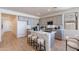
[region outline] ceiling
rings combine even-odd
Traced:
[[[70,7],[0,7],[1,8],[10,10],[15,11],[16,11],[29,14],[36,16],[39,16],[40,17],[44,16],[57,12],[65,10],[70,9]]]

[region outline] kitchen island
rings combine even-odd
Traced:
[[[46,51],[51,51],[52,49],[53,47],[54,49],[55,39],[55,35],[56,31],[49,32],[37,31],[31,31],[31,34],[35,35],[33,34],[35,34],[40,38],[44,39],[46,44],[45,43]]]

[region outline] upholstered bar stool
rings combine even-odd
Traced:
[[[38,42],[37,46],[37,50],[40,51],[45,51],[46,49],[45,44],[45,40],[41,38],[39,38],[37,44]]]
[[[68,50],[67,46],[78,51],[79,51],[79,47],[78,43],[79,41],[75,38],[68,38],[70,37],[66,38],[66,50]]]
[[[31,44],[32,36],[32,34],[29,34],[28,36],[27,43]]]
[[[38,39],[37,35],[34,35],[33,37],[32,35],[31,46],[36,49],[37,47],[37,37]]]
[[[71,41],[69,41],[67,42],[67,46],[68,46],[78,51],[79,51],[79,48],[78,44]]]

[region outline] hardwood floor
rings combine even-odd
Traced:
[[[21,38],[17,39],[15,35],[11,32],[6,32],[3,34],[2,41],[1,43],[0,41],[0,50],[3,51],[34,51],[34,49],[30,46],[27,44],[27,38],[25,37],[26,38]]]
[[[66,49],[65,41],[64,40],[60,40],[56,39],[55,44],[55,49],[54,47],[53,51],[65,51]]]
[[[55,47],[53,50],[54,51],[66,51],[66,41],[64,40],[57,40],[56,38]],[[70,48],[68,45],[67,47],[67,51],[75,51],[77,50]]]
[[[21,38],[16,38],[16,34],[15,36],[12,32],[5,32],[2,37],[2,42],[0,42],[0,51],[35,51],[32,47],[27,44],[27,37]],[[55,45],[55,49],[51,51],[64,51],[63,47],[64,48],[66,48],[62,46],[63,41],[57,40],[56,40],[55,44],[56,43]]]

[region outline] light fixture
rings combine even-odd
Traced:
[[[48,12],[52,10],[50,9],[48,9]]]

